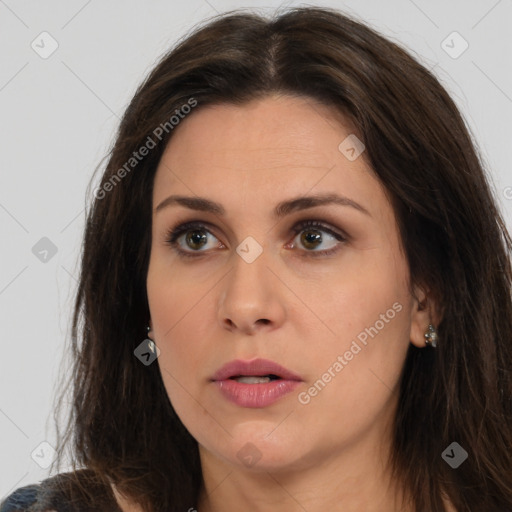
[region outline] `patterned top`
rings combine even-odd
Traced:
[[[38,500],[37,496],[41,487],[40,485],[30,485],[17,489],[4,500],[0,504],[0,512],[12,512],[22,510],[28,510],[29,506],[33,504]]]
[[[37,484],[31,484],[17,489],[0,502],[0,512],[115,512],[122,512],[118,505],[110,488],[106,488],[94,475],[90,470],[81,469],[75,472],[62,473],[46,479]]]

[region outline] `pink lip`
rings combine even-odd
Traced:
[[[226,398],[232,402],[242,407],[261,408],[270,405],[289,393],[299,385],[302,379],[297,375],[278,364],[264,359],[255,359],[250,361],[238,360],[231,361],[218,370],[211,379]],[[252,384],[240,383],[229,377],[242,376],[264,376],[271,374],[281,378],[280,379],[264,383]]]

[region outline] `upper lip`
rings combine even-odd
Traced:
[[[223,380],[238,376],[256,376],[275,375],[283,379],[301,381],[302,379],[297,375],[280,365],[272,361],[264,359],[255,359],[251,360],[234,360],[227,363],[218,370],[215,373],[212,378],[213,381]]]

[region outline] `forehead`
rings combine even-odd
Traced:
[[[277,194],[293,196],[313,192],[337,192],[354,194],[363,200],[382,192],[380,184],[366,162],[364,152],[354,160],[349,160],[340,148],[349,137],[357,136],[350,122],[333,109],[310,98],[283,96],[271,96],[241,105],[223,104],[199,107],[178,125],[162,157],[155,177],[154,192],[154,205],[167,195],[176,192],[221,198],[229,196],[233,199],[242,196],[249,201],[254,193],[259,197],[273,197]]]

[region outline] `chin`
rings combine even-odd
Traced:
[[[295,438],[289,429],[282,428],[274,423],[262,422],[257,422],[257,425],[245,425],[237,427],[224,450],[218,446],[215,451],[231,464],[241,469],[257,472],[265,471],[272,472],[289,471],[303,469],[307,466],[308,452],[304,442],[304,436],[300,436],[300,440]]]

